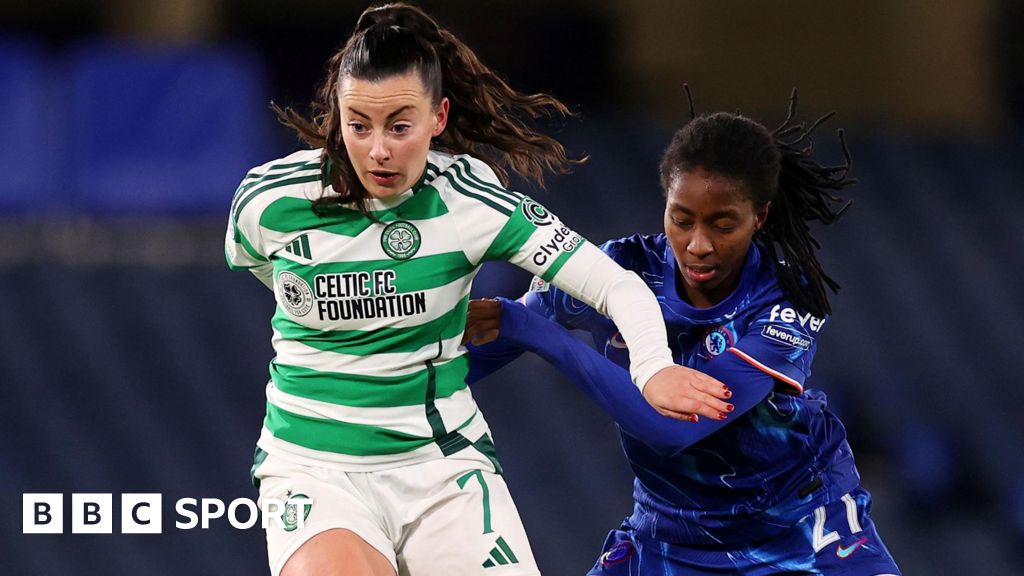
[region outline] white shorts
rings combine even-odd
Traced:
[[[255,471],[261,498],[306,497],[313,502],[300,511],[290,505],[284,515],[284,526],[270,521],[267,528],[268,556],[272,576],[278,576],[286,562],[299,547],[314,536],[329,529],[342,528],[352,531],[387,558],[400,576],[422,576],[442,574],[449,576],[540,576],[517,510],[502,477],[474,460],[445,458],[398,468],[371,472],[351,472],[297,464],[269,454]],[[304,513],[303,528],[297,528],[297,513]]]

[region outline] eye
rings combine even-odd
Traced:
[[[693,223],[686,221],[682,221],[672,217],[672,221],[676,226],[685,230],[689,230],[693,227]]]
[[[348,125],[354,134],[361,134],[365,133],[368,129],[364,124],[357,122],[350,122]]]
[[[392,131],[396,134],[400,134],[399,135],[407,133],[411,129],[411,125],[407,124],[397,124],[392,127]]]
[[[736,226],[730,225],[718,225],[714,227],[720,232],[725,233],[730,233],[736,229]]]

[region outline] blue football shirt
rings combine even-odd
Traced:
[[[659,300],[675,362],[704,372],[713,362],[739,358],[775,380],[775,389],[752,409],[734,417],[725,426],[688,447],[668,455],[620,429],[622,444],[636,477],[634,488],[635,510],[629,521],[633,528],[664,542],[697,546],[747,543],[773,537],[822,505],[836,501],[859,485],[859,477],[842,423],[827,410],[825,393],[805,388],[819,338],[828,322],[797,309],[785,296],[775,276],[773,267],[756,244],[749,251],[737,290],[713,308],[697,309],[679,297],[676,262],[664,234],[649,236],[636,235],[606,243],[601,248],[622,266],[633,271],[644,280]],[[629,368],[628,349],[613,322],[555,287],[535,281],[525,301],[529,308],[566,327],[589,331],[599,352],[622,367]]]

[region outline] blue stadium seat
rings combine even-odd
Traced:
[[[125,44],[99,43],[79,47],[73,54],[68,88],[70,96],[68,166],[77,209],[100,213],[218,213],[226,211],[235,188],[248,168],[265,160],[267,127],[271,119],[261,65],[255,55],[243,50],[220,47],[156,47]]]
[[[52,189],[54,159],[50,153],[52,109],[47,102],[46,78],[44,56],[40,47],[29,41],[0,38],[0,132],[3,136],[4,145],[0,147],[0,199],[0,212],[21,212],[40,207],[53,202]]]

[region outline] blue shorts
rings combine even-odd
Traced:
[[[857,489],[836,502],[818,508],[803,518],[795,525],[769,540],[742,546],[719,547],[683,546],[654,540],[634,531],[627,521],[622,527],[609,533],[600,557],[587,576],[743,575],[812,574],[855,576],[900,575],[900,571],[881,539],[869,515],[870,496],[865,490]]]

